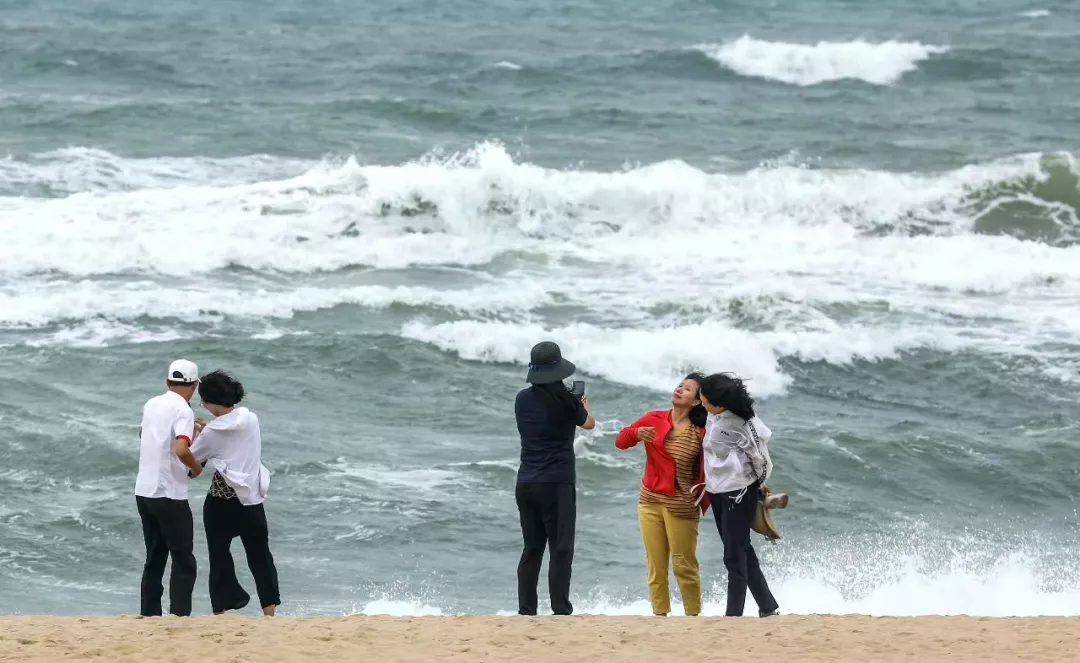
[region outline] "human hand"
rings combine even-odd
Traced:
[[[758,490],[760,494],[764,497],[769,495],[772,491],[769,487],[765,485],[761,485]]]
[[[655,439],[655,428],[651,427],[641,427],[637,429],[638,439],[639,441],[650,442]]]
[[[189,467],[188,476],[193,479],[198,477],[202,472],[204,468],[200,465],[196,465],[195,467]]]

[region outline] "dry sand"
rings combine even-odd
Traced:
[[[418,617],[276,618],[234,617],[166,618],[25,616],[0,618],[0,660],[47,661],[90,659],[110,661],[302,661],[502,661],[756,661],[772,663],[783,661],[1080,661],[1080,618],[1036,618],[1014,619],[955,617],[877,618],[858,616],[785,616],[767,619],[608,617]]]

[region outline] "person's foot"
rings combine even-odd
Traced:
[[[264,616],[268,616],[272,617],[275,616],[276,609],[276,605],[271,605],[263,608],[263,612]]]
[[[769,617],[778,616],[778,610],[774,610],[765,612],[766,611],[759,612],[759,617],[764,618]]]

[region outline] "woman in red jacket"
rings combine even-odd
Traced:
[[[707,414],[701,404],[698,391],[704,374],[694,373],[687,376],[673,392],[671,409],[648,412],[618,434],[614,445],[621,449],[628,449],[643,441],[645,447],[646,463],[639,496],[639,524],[646,552],[649,590],[654,614],[662,617],[670,612],[668,580],[668,557],[672,559],[674,572],[682,597],[686,616],[697,616],[701,608],[701,588],[696,552],[699,520],[708,507],[708,496],[704,494],[701,440]]]

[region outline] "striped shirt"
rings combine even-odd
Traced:
[[[664,448],[675,461],[675,496],[664,495],[648,490],[642,485],[639,497],[639,504],[659,504],[665,506],[676,517],[696,520],[701,517],[701,511],[695,503],[696,498],[690,491],[698,476],[701,451],[701,430],[691,424],[677,432],[673,429],[668,434],[664,442]]]

